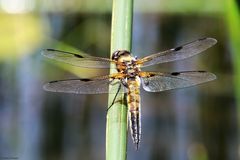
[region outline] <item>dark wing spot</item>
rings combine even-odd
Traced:
[[[171,75],[176,76],[180,75],[180,72],[172,72]]]
[[[50,81],[49,84],[52,83],[59,82],[59,80],[54,80],[56,81]]]
[[[80,80],[85,82],[92,81],[91,79],[80,79]]]
[[[151,73],[150,72],[149,77],[152,77],[156,75],[156,74]]]
[[[48,51],[55,51],[57,50],[51,49],[45,49]]]
[[[197,71],[200,73],[205,73],[207,71]]]
[[[148,80],[144,82],[145,86],[148,86],[149,85],[149,81]]]
[[[82,56],[77,54],[73,54],[75,57],[80,58],[85,58]]]
[[[182,49],[184,47],[180,46],[178,48],[177,46],[174,50],[174,51],[178,51]]]

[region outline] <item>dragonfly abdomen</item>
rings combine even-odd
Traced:
[[[131,132],[131,136],[134,144],[137,150],[140,142],[141,136],[141,116],[140,99],[140,91],[139,87],[140,87],[137,81],[132,81],[129,85],[129,89],[127,101],[128,103],[128,111],[129,127]]]

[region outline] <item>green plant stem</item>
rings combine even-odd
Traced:
[[[120,93],[117,98],[117,102],[109,109],[107,114],[106,143],[106,160],[125,160],[127,156],[127,130],[128,126],[127,121],[127,108],[124,104],[125,94]],[[132,31],[132,24],[133,4],[133,0],[113,0],[112,19],[111,43],[111,53],[110,58],[113,52],[117,50],[126,50],[131,51]],[[109,94],[109,105],[111,104],[113,99],[115,95],[113,94]],[[111,68],[110,73],[116,72],[116,70]],[[119,102],[120,99],[120,104]]]
[[[225,5],[226,7],[225,11],[226,15],[226,21],[228,25],[230,45],[232,52],[232,56],[234,71],[235,91],[236,95],[236,99],[238,111],[238,124],[240,124],[240,29],[240,13],[237,6],[236,1],[232,0],[230,0],[226,1],[227,4]],[[240,126],[238,127],[239,129],[240,127]]]

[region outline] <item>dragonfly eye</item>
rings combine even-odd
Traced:
[[[112,60],[118,60],[119,58],[120,57],[124,55],[130,55],[131,53],[129,51],[125,50],[119,50],[115,51],[112,55]]]

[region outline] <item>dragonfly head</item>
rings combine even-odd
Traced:
[[[130,52],[126,50],[119,50],[115,51],[112,55],[112,60],[119,61],[120,59],[124,59],[132,57]]]

